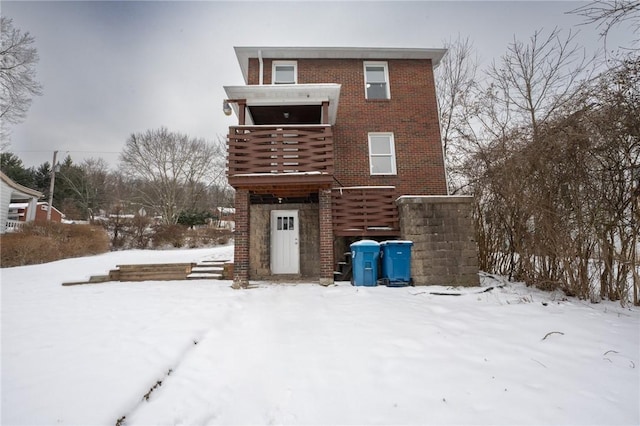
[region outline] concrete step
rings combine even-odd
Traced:
[[[82,281],[63,283],[64,286],[68,286],[84,284],[102,283],[112,281],[149,281],[180,280],[192,280],[199,279],[220,280],[223,276],[223,272],[233,266],[228,260],[203,260],[197,263],[138,264],[117,265],[116,269],[109,271],[109,275],[98,275],[92,276],[86,281]],[[232,272],[227,272],[228,276],[232,275]]]
[[[222,274],[208,273],[191,273],[193,274],[189,274],[186,278],[188,280],[199,280],[203,279],[220,280],[222,279]]]
[[[208,272],[221,273],[224,269],[222,265],[218,266],[201,266],[200,265],[193,267],[191,270],[192,273],[196,272],[200,272],[204,273]]]

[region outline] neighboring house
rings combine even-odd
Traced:
[[[44,195],[40,192],[23,186],[15,182],[0,171],[0,235],[11,231],[20,226],[24,223],[35,220],[37,200]],[[24,221],[19,221],[16,216],[9,217],[10,207],[11,202],[22,202],[32,207],[31,211],[24,216]]]
[[[232,230],[235,228],[235,209],[228,207],[217,207],[214,214],[216,218],[210,221],[210,226],[217,228],[222,228]]]
[[[236,189],[235,222],[234,285],[246,285],[249,279],[262,279],[275,276],[315,278],[325,285],[334,281],[334,268],[354,240],[365,238],[377,240],[403,238],[409,229],[402,230],[399,196],[446,196],[447,191],[433,70],[446,53],[446,49],[279,47],[236,47],[235,51],[246,85],[224,87],[228,97],[223,106],[226,114],[236,113],[239,123],[228,130],[228,182]]]
[[[22,222],[26,221],[26,217],[30,217],[29,212],[29,203],[21,202],[23,203],[11,203],[9,210],[9,219],[17,220]],[[39,222],[47,221],[47,216],[49,205],[47,202],[38,202],[35,211],[34,221]],[[51,213],[51,221],[60,223],[65,215],[53,206]]]

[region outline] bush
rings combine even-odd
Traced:
[[[175,224],[173,225],[157,225],[153,228],[154,232],[152,238],[153,247],[160,247],[168,245],[177,248],[183,247],[185,243],[187,229],[182,225]]]
[[[93,222],[105,229],[110,238],[111,250],[128,249],[134,248],[145,249],[150,247],[154,249],[172,247],[179,248],[183,247],[196,248],[227,244],[232,237],[232,231],[228,229],[207,227],[203,226],[190,229],[184,225],[176,224],[171,225],[161,224],[152,225],[152,219],[148,217],[128,215],[113,215],[108,218],[99,218]]]
[[[141,216],[137,215],[127,221],[124,228],[124,234],[129,237],[130,243],[129,245],[135,248],[142,249],[146,249],[152,237],[151,219],[146,216]]]
[[[26,224],[20,232],[1,235],[0,240],[1,267],[8,267],[44,263],[62,259],[102,253],[109,251],[109,238],[105,231],[99,227],[88,225],[68,225],[55,222],[37,223]]]
[[[204,227],[202,228],[197,228],[189,231],[189,247],[202,247],[227,244],[233,234],[230,230],[226,229]]]

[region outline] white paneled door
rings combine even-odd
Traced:
[[[271,213],[271,270],[272,274],[299,274],[299,223],[297,210],[273,210]]]

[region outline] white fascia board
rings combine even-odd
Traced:
[[[0,178],[6,185],[12,189],[11,195],[12,195],[11,199],[24,198],[39,198],[44,197],[42,193],[38,191],[24,186],[15,182],[2,172],[0,170]]]
[[[327,84],[303,84],[281,85],[256,85],[234,86],[224,86],[224,89],[229,99],[245,99],[248,106],[287,105],[319,105],[325,101],[329,101],[329,124],[335,124],[339,101],[341,84],[325,83]],[[238,116],[238,105],[234,103],[230,105],[234,111]]]
[[[234,48],[244,79],[248,84],[248,70],[249,58],[258,58],[259,51],[263,59],[350,59],[373,60],[412,59],[431,59],[434,69],[448,50],[443,48],[391,48],[369,47],[278,47],[236,46]]]

